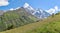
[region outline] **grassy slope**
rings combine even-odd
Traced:
[[[31,23],[35,22],[35,21],[38,19],[29,13],[24,10],[26,9],[21,8],[20,9],[12,11],[8,11],[2,15],[0,17],[0,31],[4,31],[10,29],[18,27]],[[32,20],[32,18],[33,18],[33,19]]]
[[[52,18],[52,17],[47,18],[49,19],[45,19],[42,21],[38,22],[26,25],[19,28],[17,28],[3,32],[0,33],[60,33],[59,30],[60,32],[60,15],[54,15],[56,16]]]

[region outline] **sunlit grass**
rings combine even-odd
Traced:
[[[26,25],[22,26],[18,28],[13,29],[2,32],[0,33],[60,33],[60,14],[58,15],[53,16],[55,17],[50,17],[46,19],[42,20],[44,21],[38,21],[40,22],[33,23]]]

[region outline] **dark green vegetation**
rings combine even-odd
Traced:
[[[37,18],[32,15],[28,13],[22,8],[20,8],[20,9],[12,11],[8,11],[2,15],[0,17],[0,31],[10,30],[11,29],[21,26],[31,23],[36,22]]]
[[[45,19],[42,21],[41,21],[34,23],[22,26],[18,28],[10,30],[3,32],[0,33],[60,33],[60,13],[57,14],[53,16],[55,17],[51,17],[51,16],[46,19]]]

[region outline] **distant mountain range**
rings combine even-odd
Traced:
[[[58,13],[58,10],[55,10],[55,11],[52,9],[48,10],[38,9],[37,10],[32,7],[27,3],[25,3],[24,6],[20,7],[18,7],[15,9],[11,8],[9,11],[17,10],[21,8],[22,8],[26,9],[24,10],[31,14],[40,19],[45,18],[46,18],[54,13],[54,14]],[[0,15],[1,15],[5,12],[2,11],[0,11]]]
[[[55,7],[48,10],[39,9],[39,7],[37,10],[32,7],[27,3],[25,3],[23,7],[24,9],[25,7],[25,10],[29,13],[30,13],[38,18],[42,19],[43,18],[48,18],[46,17],[53,15],[51,14],[55,14],[59,12],[60,12],[60,10],[56,5]]]
[[[50,14],[44,10],[40,9],[38,9],[36,10],[27,3],[25,3],[23,7],[28,13],[30,13],[36,17],[41,19],[44,18],[48,18],[46,17],[50,16]]]

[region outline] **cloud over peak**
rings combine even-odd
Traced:
[[[7,6],[9,4],[8,0],[0,0],[0,6]]]
[[[50,8],[49,10],[45,10],[49,13],[52,14],[54,13],[55,14],[59,11],[60,11],[58,7],[58,6],[53,7],[55,8]]]

